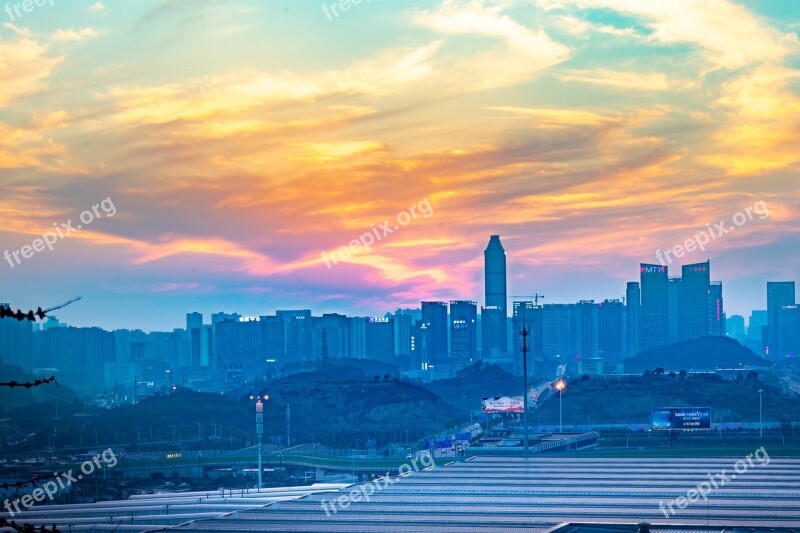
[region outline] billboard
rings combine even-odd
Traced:
[[[655,408],[652,412],[652,424],[651,428],[654,430],[711,430],[711,408]]]
[[[523,397],[512,397],[505,396],[499,397],[482,398],[482,412],[487,413],[522,413],[524,409],[524,401]]]

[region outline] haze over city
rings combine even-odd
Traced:
[[[181,326],[185,311],[260,313],[301,306],[323,312],[374,315],[427,300],[476,299],[481,292],[481,249],[487,234],[501,234],[508,250],[511,293],[545,292],[550,303],[621,297],[639,262],[656,262],[655,251],[668,249],[764,200],[770,218],[753,220],[689,256],[685,262],[714,261],[717,278],[726,282],[728,310],[742,315],[765,305],[765,281],[791,278],[797,265],[797,132],[791,116],[800,108],[796,91],[798,5],[793,2],[696,2],[663,9],[649,2],[552,1],[540,2],[363,2],[330,21],[317,2],[54,2],[2,21],[0,50],[8,67],[1,73],[2,186],[3,250],[14,251],[108,197],[119,210],[14,268],[3,260],[3,300],[36,302],[85,295],[85,303],[68,311],[74,325],[155,330]],[[321,257],[427,198],[434,214],[417,219],[330,270]]]

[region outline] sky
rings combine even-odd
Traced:
[[[483,252],[491,234],[499,234],[508,253],[509,295],[545,294],[545,304],[623,297],[626,282],[639,279],[639,262],[659,263],[655,253],[682,245],[693,250],[665,261],[676,276],[682,264],[711,261],[713,279],[723,281],[728,316],[766,307],[766,281],[798,279],[800,131],[800,7],[799,1],[646,0],[364,0],[343,11],[337,0],[41,0],[28,12],[0,0],[0,191],[0,263],[0,299],[25,309],[53,305],[81,294],[84,299],[56,315],[70,325],[165,330],[184,326],[186,311],[272,314],[277,308],[371,316],[433,300],[470,299],[483,304]]]

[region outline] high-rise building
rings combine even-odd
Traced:
[[[779,313],[779,323],[778,344],[780,348],[779,357],[784,358],[797,358],[800,354],[800,306],[795,305],[783,306]]]
[[[669,338],[669,288],[668,267],[662,265],[646,264],[640,264],[641,298],[641,352],[648,351],[666,345]]]
[[[438,302],[422,302],[422,322],[425,326],[423,329],[427,338],[423,344],[424,351],[422,355],[424,363],[431,365],[443,365],[448,363],[448,320],[447,303],[439,301]]]
[[[31,355],[33,351],[33,330],[29,321],[19,321],[12,319],[0,319],[0,360],[7,364],[21,366],[25,368],[31,368]],[[11,308],[8,304],[0,303],[0,307],[7,309]]]
[[[394,325],[395,354],[402,369],[411,369],[412,329],[414,320],[412,314],[398,309],[392,317]]]
[[[65,327],[67,328],[54,328],[37,333],[35,343],[38,353],[37,358],[43,366],[55,369],[60,383],[81,394],[89,395],[103,393],[106,388],[104,369],[106,363],[113,363],[115,359],[115,339],[112,333],[96,327],[90,328]],[[158,377],[164,375],[163,368]],[[8,320],[0,320],[1,323]]]
[[[365,332],[365,336],[366,352],[367,358],[389,362],[395,362],[394,349],[394,326],[392,318],[378,317],[371,317],[366,319]]]
[[[313,329],[313,351],[315,359],[337,359],[347,357],[351,357],[352,351],[351,343],[352,339],[351,326],[352,322],[347,316],[335,313],[325,314],[321,317],[312,317]]]
[[[411,331],[411,371],[426,370],[428,362],[426,358],[428,353],[427,343],[428,339],[427,328],[427,324],[420,319],[415,321]]]
[[[765,355],[767,348],[767,340],[766,342],[767,332],[768,314],[767,310],[753,310],[748,318],[747,329],[746,346],[751,349],[754,353]]]
[[[573,357],[578,354],[578,312],[576,304],[545,304],[542,308],[542,336],[543,356],[549,358],[558,358],[562,361],[567,361],[567,357]]]
[[[366,333],[366,327],[367,319],[364,317],[351,317],[351,341],[352,357],[358,359],[367,359]]]
[[[204,359],[208,361],[208,353],[203,353],[204,342],[203,341],[203,314],[196,312],[186,314],[186,330],[189,336],[191,359],[191,366],[195,367],[199,367]],[[206,343],[206,351],[209,348]]]
[[[458,369],[468,366],[477,360],[477,303],[473,301],[450,301],[450,340],[451,344],[450,357],[453,366]]]
[[[313,327],[310,310],[277,310],[276,315],[282,322],[284,329],[285,351],[285,357],[287,362],[296,362],[313,359]]]
[[[641,291],[639,282],[628,282],[626,292],[626,304],[627,338],[626,357],[632,357],[638,354],[641,348],[640,338],[641,332]]]
[[[236,321],[240,320],[240,315],[236,313],[229,314],[222,312],[211,314],[212,340],[212,364],[216,366],[219,358],[219,349],[217,324],[225,320],[230,319]]]
[[[711,333],[709,310],[709,300],[711,287],[710,274],[710,262],[685,265],[682,268],[682,280],[680,286],[680,298],[679,307],[680,311],[679,322],[679,334],[681,340],[688,340],[707,336]]]
[[[768,315],[767,330],[767,338],[765,339],[765,354],[770,355],[774,354],[779,355],[782,351],[780,344],[780,317],[781,309],[786,306],[794,306],[796,303],[796,291],[795,282],[767,282],[767,311]]]
[[[598,356],[602,358],[608,363],[615,364],[622,363],[625,353],[626,338],[625,333],[626,328],[625,319],[625,305],[619,300],[606,300],[598,305],[598,345],[599,351]]]
[[[744,345],[746,341],[745,318],[741,315],[732,315],[726,319],[726,335],[735,339]]]
[[[576,356],[583,358],[594,358],[598,357],[599,349],[599,332],[598,307],[593,300],[586,300],[577,302],[578,319],[576,332],[578,344]]]
[[[709,334],[713,336],[724,336],[726,332],[726,315],[724,310],[723,289],[722,282],[712,282],[709,289]]]
[[[484,252],[485,268],[485,304],[481,309],[481,344],[484,358],[496,358],[503,355],[507,352],[507,295],[506,272],[506,253],[498,235],[492,235]]]
[[[543,331],[542,306],[536,306],[533,301],[514,301],[513,306],[513,347],[514,375],[523,375],[524,366],[523,355],[523,338],[522,334],[523,328],[529,333],[526,340],[527,352],[527,366],[528,374],[532,375],[535,371],[535,361],[542,356]]]

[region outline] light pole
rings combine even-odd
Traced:
[[[563,392],[566,388],[566,382],[563,378],[559,378],[554,385],[555,389],[559,392],[559,433],[563,433],[563,427],[562,404],[563,404],[562,400]]]
[[[759,395],[759,413],[760,438],[763,439],[763,403],[762,399],[763,393],[763,389],[759,389],[758,391]]]
[[[526,323],[525,316],[523,316],[523,326],[520,334],[522,337],[523,344],[521,349],[523,361],[523,413],[524,435],[524,446],[523,455],[527,460],[528,454],[529,441],[528,434],[528,389],[527,352],[528,354],[527,338],[530,334],[530,332],[526,327]],[[522,311],[526,312],[527,310]]]
[[[250,396],[251,400],[256,399],[256,433],[258,444],[258,489],[262,489],[262,476],[263,472],[262,465],[262,447],[263,425],[263,405],[261,396],[256,397]],[[269,395],[264,395],[262,400],[266,401],[269,399]]]

